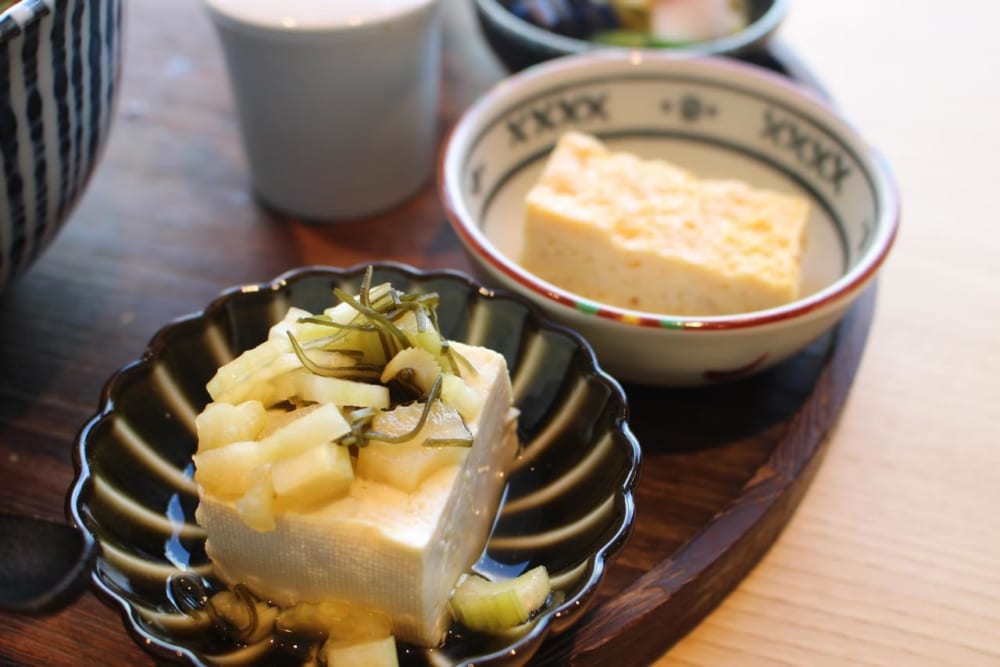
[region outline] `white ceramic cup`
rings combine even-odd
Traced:
[[[388,209],[416,193],[431,177],[435,161],[438,97],[440,85],[441,19],[437,0],[204,0],[223,46],[254,188],[264,204],[284,213],[315,221],[358,218]]]

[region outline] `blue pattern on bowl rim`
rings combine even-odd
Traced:
[[[523,451],[512,473],[499,518],[476,572],[513,575],[539,563],[549,566],[557,593],[543,611],[517,635],[492,639],[453,628],[444,646],[434,650],[401,646],[402,664],[521,664],[531,657],[549,633],[566,631],[586,610],[604,574],[607,560],[622,548],[635,516],[633,493],[640,469],[640,449],[628,426],[626,398],[620,386],[598,367],[593,353],[580,336],[542,318],[535,308],[519,297],[488,289],[455,271],[420,271],[398,263],[375,263],[375,281],[391,280],[398,288],[439,292],[441,328],[448,337],[487,345],[505,354],[511,371],[516,403],[522,411],[519,427]],[[266,646],[229,646],[215,626],[196,624],[173,603],[170,581],[184,571],[211,582],[211,564],[203,552],[204,532],[192,520],[197,501],[190,458],[194,450],[193,417],[209,399],[203,385],[222,361],[264,339],[267,329],[292,303],[315,311],[330,303],[333,284],[356,290],[365,266],[349,268],[307,267],[287,273],[269,283],[231,288],[204,310],[168,324],[153,337],[142,358],[117,371],[106,384],[98,413],[82,428],[74,455],[77,475],[68,500],[71,516],[87,538],[102,548],[91,579],[97,591],[121,610],[126,626],[141,646],[161,656],[203,665],[224,655],[240,660],[267,658],[268,664],[283,664]]]

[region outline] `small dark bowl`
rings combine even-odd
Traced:
[[[198,500],[190,458],[196,447],[193,419],[209,400],[204,386],[219,365],[265,339],[268,329],[292,304],[315,312],[332,303],[333,286],[356,292],[366,267],[346,269],[315,267],[292,271],[267,284],[240,286],[224,293],[203,311],[168,324],[155,335],[141,358],[115,373],[105,387],[99,411],[81,430],[76,449],[77,475],[68,504],[76,522],[101,548],[92,577],[93,586],[121,611],[127,628],[142,647],[160,657],[197,664],[301,664],[265,640],[244,648],[229,643],[217,626],[184,612],[175,582],[183,574],[211,590],[218,586],[204,550],[204,532],[193,520]],[[505,354],[511,373],[523,452],[511,475],[497,525],[475,570],[512,575],[543,563],[552,575],[554,594],[546,608],[519,632],[495,638],[453,631],[442,648],[431,650],[400,645],[400,664],[520,664],[530,659],[550,632],[563,632],[582,616],[602,579],[608,559],[621,549],[632,525],[640,452],[628,426],[626,399],[621,387],[598,367],[590,347],[578,335],[546,320],[524,299],[488,290],[460,273],[444,271],[422,272],[394,263],[375,264],[375,281],[390,281],[403,291],[435,291],[441,296],[440,325],[448,338],[486,345]]]
[[[474,0],[476,14],[482,33],[493,51],[509,70],[513,72],[550,59],[591,50],[621,48],[561,35],[530,23],[509,11],[500,0]],[[736,33],[715,39],[692,43],[685,46],[655,49],[659,52],[671,53],[683,57],[695,55],[720,55],[755,60],[785,17],[789,0],[747,0],[748,26]]]

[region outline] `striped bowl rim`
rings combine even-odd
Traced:
[[[19,0],[0,12],[0,43],[17,36],[27,27],[33,23],[50,14],[54,9],[53,4],[54,0]]]

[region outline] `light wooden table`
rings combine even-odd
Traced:
[[[991,204],[1000,185],[1000,89],[994,69],[1000,64],[999,9],[965,0],[943,5],[926,1],[798,0],[780,36],[814,69],[843,109],[893,163],[901,187],[904,213],[900,237],[880,279],[876,315],[862,364],[822,465],[793,520],[760,564],[696,629],[661,657],[661,665],[926,665],[1000,665],[1000,392],[993,383],[1000,375],[999,216]],[[401,208],[372,220],[325,229],[279,221],[259,210],[249,197],[220,55],[198,0],[131,2],[126,74],[118,117],[103,163],[69,226],[40,261],[0,301],[0,507],[58,519],[73,472],[67,450],[81,424],[93,414],[102,384],[112,370],[133,359],[162,322],[202,306],[224,286],[268,279],[291,267],[318,262],[345,265],[387,257],[429,268],[467,266],[431,188]],[[149,664],[150,658],[127,635],[116,613],[88,594],[66,611],[37,619],[0,614],[0,665]],[[443,0],[449,7],[445,94],[438,114],[446,126],[503,74],[471,25],[468,0]],[[396,233],[406,223],[410,236]]]
[[[1000,665],[1000,320],[1000,213],[997,209],[1000,145],[1000,40],[995,39],[1000,12],[996,5],[963,0],[951,3],[845,0],[839,3],[796,1],[780,34],[825,82],[843,110],[890,161],[900,184],[903,207],[901,234],[881,277],[876,317],[860,370],[823,465],[792,522],[760,564],[716,611],[661,659],[660,665]]]

